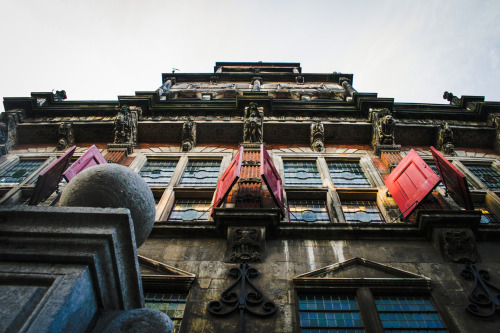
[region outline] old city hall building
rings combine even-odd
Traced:
[[[165,312],[175,322],[175,332],[493,332],[500,328],[500,102],[486,102],[482,96],[457,96],[445,91],[443,104],[395,103],[393,99],[356,91],[352,73],[302,73],[301,63],[217,62],[212,73],[164,73],[156,91],[137,91],[134,96],[118,96],[117,101],[67,101],[65,92],[32,93],[30,97],[5,97],[0,129],[0,202],[5,212],[57,211],[59,198],[73,176],[64,177],[57,188],[36,184],[49,165],[70,149],[73,155],[68,164],[78,174],[77,160],[84,155],[88,165],[110,163],[121,164],[141,176],[149,186],[157,203],[153,230],[132,260],[140,270],[144,306]],[[23,319],[4,319],[3,328],[24,329],[42,313],[38,306],[45,296],[30,296],[32,301],[16,301],[26,309]],[[0,267],[10,267],[20,261],[32,264],[29,256],[15,256],[13,248],[3,244],[0,253],[6,253]],[[20,271],[26,264],[0,271],[0,278]],[[106,303],[98,300],[90,318]],[[41,295],[57,287],[48,283]],[[37,256],[36,263],[44,263],[44,256]],[[14,237],[15,230],[0,237]],[[130,307],[142,307],[141,299]],[[91,332],[95,321],[85,327]],[[68,265],[72,260],[56,259]]]

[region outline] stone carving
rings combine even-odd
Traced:
[[[157,89],[157,92],[161,93],[159,94],[162,95],[167,95],[170,89],[174,84],[175,86],[176,79],[174,78],[166,78],[164,81],[163,85]]]
[[[263,117],[258,108],[258,104],[252,101],[245,111],[244,130],[244,142],[255,143],[261,143],[263,139]]]
[[[342,86],[345,90],[344,97],[347,102],[351,102],[353,99],[354,94],[358,92],[350,85],[348,78],[343,77],[338,80],[340,81]]]
[[[62,101],[67,99],[67,95],[65,91],[66,90],[58,90],[54,93],[54,101]]]
[[[114,122],[114,144],[131,144],[135,146],[137,142],[137,112],[131,112],[130,108],[126,105],[124,105],[119,110]]]
[[[257,228],[237,228],[231,230],[230,238],[231,242],[231,262],[257,262],[261,260],[261,230]]]
[[[196,143],[196,123],[194,123],[189,117],[188,120],[183,123],[182,136],[182,151],[186,151],[185,152],[189,151],[195,147]]]
[[[17,142],[17,133],[18,115],[15,113],[11,113],[3,112],[0,117],[1,122],[0,123],[0,156],[7,154],[11,149]]]
[[[325,149],[324,144],[324,125],[319,121],[316,122],[311,124],[311,137],[310,139],[311,149],[316,152],[324,152]]]
[[[477,249],[474,236],[471,230],[456,230],[444,229],[439,234],[439,240],[442,253],[446,257],[454,262],[475,262],[477,259]]]
[[[61,124],[60,125],[58,129],[58,137],[57,150],[61,151],[66,149],[69,147],[73,146],[75,142],[74,137],[73,124],[70,122],[65,122]]]
[[[451,128],[448,123],[444,123],[446,124],[440,126],[440,127],[437,144],[437,148],[444,153],[450,155],[455,155],[454,147],[453,142],[453,132]]]
[[[373,119],[374,124],[375,134],[376,143],[386,145],[393,145],[395,141],[394,135],[395,127],[395,122],[389,110],[385,108],[377,112],[373,112]]]
[[[453,95],[453,93],[446,91],[445,91],[443,95],[443,99],[445,99],[449,101],[451,105],[461,106],[461,99]]]
[[[253,78],[252,79],[252,91],[260,91],[261,89],[262,79],[259,77],[255,77]]]

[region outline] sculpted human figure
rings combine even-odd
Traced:
[[[130,108],[124,104],[119,111],[115,119],[114,125],[115,135],[114,143],[128,143],[130,139]]]
[[[254,143],[262,142],[262,131],[263,121],[259,111],[257,107],[257,103],[252,102],[249,106],[247,112],[247,116],[245,120],[244,127],[244,141]]]
[[[314,151],[319,152],[323,152],[324,150],[324,125],[319,121],[316,122],[311,124],[311,149]]]
[[[379,143],[382,144],[386,144],[390,145],[394,144],[394,138],[395,122],[391,114],[386,114],[386,115],[382,117],[379,121]]]
[[[183,126],[182,135],[182,150],[185,151],[189,151],[195,146],[196,140],[196,124],[189,118],[188,120],[184,122]]]

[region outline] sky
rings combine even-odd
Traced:
[[[236,1],[105,0],[0,0],[0,97],[29,97],[30,93],[65,89],[69,100],[117,100],[118,95],[135,95],[135,91],[153,91],[161,85],[161,74],[177,68],[179,73],[212,72],[216,61],[300,62],[304,73],[330,73],[334,71],[354,74],[353,87],[360,92],[377,92],[379,97],[392,97],[397,102],[448,103],[442,97],[444,91],[450,91],[456,95],[484,95],[487,101],[500,101],[500,1],[389,0],[379,1],[290,0],[286,1],[258,0]]]

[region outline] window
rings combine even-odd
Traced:
[[[428,297],[417,296],[413,297],[395,296],[373,296],[381,322],[385,332],[403,332],[407,331],[430,332],[447,332],[437,312]]]
[[[351,223],[364,223],[368,222],[373,223],[380,223],[385,222],[381,214],[375,201],[342,201],[342,209],[346,222]]]
[[[194,186],[192,187],[200,186],[209,187],[216,186],[218,179],[220,167],[220,160],[190,160],[188,163],[186,168],[179,183],[179,186]]]
[[[171,179],[177,164],[177,161],[171,160],[148,160],[139,173],[149,186],[167,186]]]
[[[475,210],[481,211],[482,213],[480,223],[483,224],[489,224],[500,223],[500,219],[483,203],[481,203],[473,202]]]
[[[289,200],[290,222],[321,222],[326,223],[330,222],[330,220],[325,200]]]
[[[285,160],[283,161],[285,180],[285,185],[290,186],[322,186],[322,181],[315,161],[306,160],[302,161],[291,161]]]
[[[180,330],[181,324],[183,317],[186,304],[187,294],[178,294],[156,293],[144,293],[145,303],[145,307],[148,308],[158,310],[167,314],[174,324],[174,333],[178,333]]]
[[[354,161],[328,161],[328,166],[330,173],[331,177],[335,187],[372,187],[366,176],[359,163]]]
[[[169,221],[172,222],[200,221],[205,221],[209,218],[210,199],[177,199],[175,202],[170,214]]]
[[[44,162],[40,160],[21,160],[16,164],[11,167],[3,173],[0,177],[0,185],[18,185],[23,181],[31,174],[39,168]]]
[[[489,165],[465,165],[484,185],[493,190],[500,190],[500,173],[491,166]]]
[[[359,309],[354,296],[322,295],[299,295],[299,306],[300,326],[303,333],[323,332],[327,333],[332,332],[351,332],[355,333],[364,331]]]

